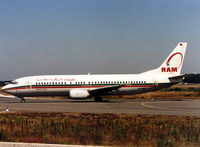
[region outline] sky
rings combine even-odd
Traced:
[[[86,74],[90,72],[92,74],[108,74],[117,73],[115,74],[139,73],[156,68],[161,65],[164,60],[180,41],[188,42],[188,45],[182,70],[182,73],[200,72],[199,64],[200,60],[200,1],[198,0],[102,0],[4,0],[0,0],[0,80],[12,80],[21,77],[34,75],[71,74]]]

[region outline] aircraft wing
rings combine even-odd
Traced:
[[[189,73],[191,74],[186,74],[172,77],[169,77],[169,80],[172,82],[179,82],[177,83],[181,82],[186,78],[191,78],[197,75],[196,73]]]
[[[95,89],[94,89],[87,91],[91,94],[89,95],[94,95],[105,94],[112,91],[112,90],[116,90],[122,86],[123,85],[111,85],[113,86],[108,86]]]

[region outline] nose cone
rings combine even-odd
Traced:
[[[5,86],[0,89],[3,91],[6,89]]]
[[[16,90],[12,90],[12,86],[13,85],[9,84],[3,87],[2,88],[1,90],[6,93],[9,94],[14,95],[16,92]]]
[[[8,91],[11,87],[10,84],[4,86],[0,89],[4,92],[8,92],[7,89]]]
[[[8,86],[6,86],[8,85],[4,86],[0,89],[5,92]]]

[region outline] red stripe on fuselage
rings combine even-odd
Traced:
[[[61,88],[94,88],[109,87],[107,86],[31,86],[33,87],[28,86],[26,87],[18,87],[4,90],[7,91],[13,90],[26,89],[54,89],[58,88],[56,89]],[[125,85],[121,87],[143,87],[141,88],[148,87],[156,87],[159,85]],[[110,84],[109,86],[111,86]]]

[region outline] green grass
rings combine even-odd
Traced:
[[[137,115],[115,114],[105,114],[83,113],[11,113],[9,114],[0,114],[0,141],[34,142],[47,143],[72,144],[102,145],[112,145],[131,146],[135,145],[162,146],[182,146],[199,145],[200,139],[200,118],[196,117],[172,116],[166,116],[158,115],[160,116],[150,115]]]

